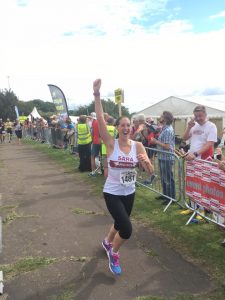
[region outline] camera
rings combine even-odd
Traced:
[[[145,122],[145,126],[146,126],[150,134],[150,132],[153,132],[155,134],[159,133],[160,131],[160,127],[153,123],[151,123]]]
[[[213,158],[217,160],[221,160],[222,159],[222,155],[220,154],[215,153],[213,156]]]

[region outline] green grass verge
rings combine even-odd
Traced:
[[[56,262],[56,258],[36,257],[27,257],[18,261],[13,264],[10,264],[0,265],[0,269],[3,271],[4,275],[6,278],[10,278],[18,275],[24,273],[28,272],[33,271],[42,267],[47,266],[55,262]]]
[[[83,256],[79,257],[72,256],[68,257],[64,257],[59,259],[50,257],[34,257],[31,256],[20,259],[12,264],[1,264],[0,266],[0,270],[2,270],[6,279],[6,280],[24,273],[31,272],[43,267],[48,266],[54,263],[67,261],[83,263],[84,263],[91,260],[90,259],[92,258]]]
[[[73,211],[72,212],[75,214],[88,215],[99,215],[97,216],[101,215],[105,215],[104,214],[103,212],[99,212],[91,211],[80,208],[75,208],[71,210]]]
[[[16,211],[16,210],[18,207],[18,205],[7,205],[3,206],[0,206],[0,214],[1,212],[5,214],[5,216],[3,216],[3,220],[2,221],[3,225],[7,225],[10,224],[17,219],[30,218],[37,218],[41,216],[37,215],[28,215],[18,214]]]
[[[178,296],[181,298],[174,298],[174,300],[184,299],[211,299],[225,299],[225,250],[220,243],[225,237],[225,231],[219,229],[216,225],[209,223],[195,224],[191,224],[187,226],[185,224],[189,217],[180,214],[180,208],[174,204],[164,214],[161,202],[154,199],[156,194],[144,188],[138,187],[132,217],[136,220],[151,227],[156,232],[168,241],[171,246],[185,256],[205,269],[209,274],[218,284],[218,288],[211,297],[211,294],[204,295],[205,298],[201,296]],[[84,180],[92,187],[94,195],[101,195],[104,182],[103,176],[98,176],[94,178],[89,178],[86,173],[79,173],[77,169],[79,164],[78,158],[71,155],[67,152],[50,148],[44,144],[39,144],[35,142],[26,141],[29,145],[33,145],[36,149],[40,150],[48,155],[63,166],[70,172],[76,173],[80,180]],[[147,300],[158,299],[153,297],[139,298],[140,299]]]

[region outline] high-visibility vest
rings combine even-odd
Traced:
[[[19,120],[21,124],[22,123],[23,124],[28,117],[26,116],[19,116]]]
[[[111,137],[112,136],[114,138],[116,138],[117,131],[115,127],[112,125],[107,125],[107,130]],[[101,153],[102,155],[106,155],[107,154],[106,150],[106,146],[103,142],[101,148]]]
[[[92,141],[91,133],[89,128],[87,124],[78,124],[77,127],[77,141],[78,145],[85,145],[91,143]]]

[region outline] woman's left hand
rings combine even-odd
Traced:
[[[149,159],[146,154],[141,153],[137,155],[138,160],[142,165],[147,172],[152,173],[153,171],[153,167]]]

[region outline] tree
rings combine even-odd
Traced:
[[[40,114],[46,113],[51,112],[49,113],[54,113],[56,112],[55,105],[51,102],[46,102],[39,99],[35,99],[30,101],[25,102],[23,101],[19,101],[19,106],[18,104],[19,111],[25,115],[29,115],[29,113],[34,109],[32,108],[36,107]]]
[[[56,112],[55,105],[51,102],[46,102],[39,99],[37,99],[25,102],[26,101],[19,101],[18,97],[16,96],[12,90],[0,90],[0,117],[5,121],[8,117],[12,120],[16,120],[15,106],[17,106],[19,111],[19,114],[22,115],[28,116],[31,112],[35,105],[41,116],[42,114],[46,115],[50,114],[50,115]]]
[[[8,90],[4,89],[6,90],[0,90],[0,119],[1,117],[4,121],[8,118],[12,119],[10,120],[15,120],[16,118],[15,106],[19,105],[18,104],[18,99],[17,97],[12,90]]]
[[[115,102],[109,99],[105,100],[102,100],[102,104],[104,112],[106,112],[111,116],[115,118],[118,118],[119,116],[118,105],[115,104]],[[91,112],[95,111],[95,107],[94,102],[93,100],[89,105],[79,106],[77,109],[69,111],[69,114],[78,116],[81,115],[90,115]],[[129,109],[122,105],[121,109],[122,111],[122,115],[130,118],[131,114],[130,116]]]

